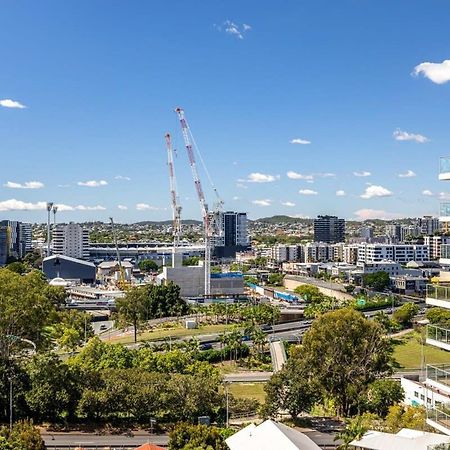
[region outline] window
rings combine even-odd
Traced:
[[[419,397],[419,393],[416,391],[414,391],[414,397],[418,398]]]
[[[423,402],[425,400],[425,396],[422,394],[421,393],[420,398]]]

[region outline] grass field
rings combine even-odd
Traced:
[[[264,387],[264,383],[233,383],[229,385],[229,392],[237,398],[241,398],[252,399],[258,400],[263,405],[265,396]]]
[[[233,328],[236,325],[217,324],[219,325],[210,325],[202,326],[196,329],[187,329],[180,326],[175,328],[165,329],[157,329],[153,331],[148,331],[138,334],[138,342],[147,341],[152,341],[166,339],[170,338],[175,339],[185,338],[208,334],[222,333],[229,329]],[[129,344],[134,342],[133,334],[128,336],[111,339],[111,343]]]
[[[409,333],[403,337],[395,340],[396,343],[394,353],[395,358],[402,368],[420,368],[422,364],[421,361],[422,350],[419,342],[417,333]],[[424,364],[435,364],[450,363],[450,353],[429,345],[424,345],[423,352],[424,350]]]

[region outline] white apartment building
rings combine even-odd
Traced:
[[[441,253],[442,245],[446,245],[450,244],[450,236],[434,235],[436,236],[424,236],[424,244],[428,246],[429,250],[430,260],[436,260],[441,258]]]
[[[294,261],[298,261],[302,260],[303,250],[302,246],[294,245],[277,245],[272,247],[272,251],[271,258],[274,262],[280,263]]]
[[[401,264],[405,264],[411,261],[429,261],[429,249],[427,245],[407,244],[360,244],[358,247],[358,262],[372,263],[390,260]]]
[[[89,231],[78,224],[72,223],[66,224],[60,224],[55,227],[53,231],[53,254],[58,254],[80,259],[85,259],[89,258]]]
[[[358,259],[358,249],[359,245],[357,244],[353,244],[351,245],[347,245],[343,247],[343,261],[348,264],[352,264],[353,265],[357,263]]]
[[[325,243],[320,243],[315,242],[304,245],[304,255],[305,261],[303,261],[307,263],[322,262],[327,262],[333,260],[333,253],[332,248],[329,244]]]

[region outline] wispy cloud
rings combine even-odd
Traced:
[[[235,196],[231,199],[234,201],[237,201],[241,199],[239,198],[241,197]]]
[[[416,177],[416,173],[415,172],[411,170],[407,170],[407,171],[403,173],[399,173],[398,176],[400,178],[409,178]]]
[[[430,80],[434,83],[439,84],[443,84],[450,81],[450,60],[445,60],[440,63],[425,62],[418,65],[414,68],[413,75],[422,75]]]
[[[309,196],[318,195],[318,192],[310,189],[303,189],[299,190],[299,192],[300,195]]]
[[[272,202],[272,200],[268,199],[264,199],[260,200],[253,200],[252,203],[258,206],[262,206],[264,207],[271,206]]]
[[[367,171],[357,171],[353,172],[353,175],[357,177],[367,177],[371,176],[371,172]]]
[[[108,185],[107,181],[103,180],[90,180],[88,181],[80,181],[77,183],[79,186],[92,187],[99,187]]]
[[[10,99],[3,99],[1,100],[0,101],[0,106],[7,108],[23,109],[27,107],[26,106],[17,101]]]
[[[118,175],[114,177],[116,178],[114,179],[118,180],[129,181],[131,180],[131,178],[127,176]]]
[[[343,190],[337,190],[336,192],[336,196],[341,197],[342,197],[346,196],[346,192]]]
[[[432,191],[427,189],[426,189],[422,191],[422,195],[427,196],[432,196],[434,195]]]
[[[355,217],[359,220],[380,219],[385,220],[389,220],[401,218],[402,216],[396,213],[387,212],[383,210],[367,209],[361,209],[354,212]]]
[[[124,205],[119,204],[117,207],[119,210],[128,210],[128,207]]]
[[[293,144],[306,145],[311,144],[311,141],[305,139],[299,138],[295,138],[289,141],[291,142],[289,143]]]
[[[238,180],[239,182],[258,183],[266,183],[273,182],[279,179],[279,175],[275,175],[259,173],[260,172],[253,172],[255,173],[250,173],[247,178],[247,179],[242,180]]]
[[[236,183],[236,187],[242,189],[248,189],[248,186],[241,182],[237,182],[239,183]]]
[[[22,183],[8,181],[8,182],[4,184],[4,187],[12,189],[40,189],[44,187],[44,183],[37,181],[30,181]]]
[[[137,203],[136,206],[136,210],[140,211],[151,210],[159,210],[159,208],[150,205],[145,203]]]
[[[313,181],[314,179],[314,175],[310,174],[301,174],[294,171],[288,171],[286,175],[287,175],[288,178],[298,180]]]
[[[420,134],[411,133],[404,131],[400,129],[396,129],[393,134],[394,139],[398,141],[412,141],[418,143],[425,143],[429,141],[430,140],[426,137]]]
[[[377,197],[388,197],[393,195],[393,193],[387,189],[381,186],[377,185],[371,185],[367,187],[365,191],[360,197],[364,199],[369,199]]]
[[[282,202],[280,203],[284,206],[290,207],[294,207],[296,206],[295,203],[288,201],[284,202]]]
[[[237,38],[241,40],[244,39],[245,35],[253,28],[248,24],[244,24],[246,23],[240,24],[236,23],[230,20],[226,20],[220,25],[213,24],[218,31],[222,32],[222,31],[229,35]]]

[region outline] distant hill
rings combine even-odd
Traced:
[[[311,223],[313,219],[297,218],[285,215],[276,215],[270,217],[260,218],[253,221],[254,222],[261,222],[270,224],[281,223],[288,223],[286,224],[295,223]]]

